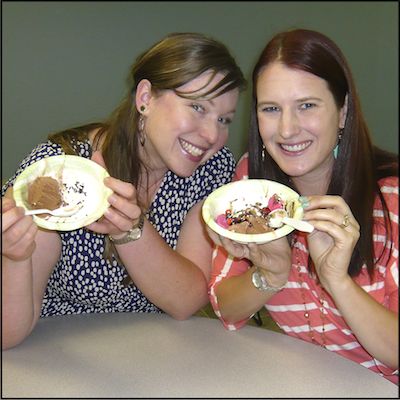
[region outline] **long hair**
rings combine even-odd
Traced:
[[[249,141],[249,177],[277,180],[296,190],[289,178],[278,166],[269,154],[263,151],[263,145],[259,132],[256,110],[257,101],[256,86],[261,70],[276,60],[288,67],[310,73],[325,80],[333,96],[338,109],[343,107],[347,94],[347,115],[339,147],[338,157],[334,163],[327,194],[341,196],[348,204],[360,226],[360,236],[353,253],[348,272],[352,276],[358,275],[363,264],[367,265],[368,272],[371,276],[374,270],[373,233],[373,208],[375,196],[379,196],[383,207],[386,231],[386,243],[391,240],[390,223],[388,209],[379,188],[378,181],[381,177],[398,175],[398,156],[382,150],[372,144],[370,133],[363,115],[351,70],[342,52],[332,40],[318,32],[302,29],[297,29],[277,34],[265,47],[257,62],[252,74],[253,86]]]
[[[71,140],[76,139],[84,139],[91,130],[98,128],[95,145],[103,138],[102,153],[107,168],[111,176],[133,184],[137,187],[141,174],[146,169],[139,156],[139,146],[138,123],[139,115],[135,105],[135,97],[137,84],[143,79],[150,80],[154,94],[167,90],[172,90],[181,97],[198,98],[195,93],[182,93],[177,89],[206,71],[212,71],[210,81],[217,73],[223,73],[223,78],[218,82],[206,93],[202,93],[201,96],[216,97],[236,88],[243,91],[247,84],[241,70],[225,45],[218,41],[199,33],[172,33],[154,45],[138,57],[131,68],[129,76],[129,92],[122,102],[105,122],[94,123],[66,130],[49,136],[49,139],[62,145],[67,152],[72,153]]]

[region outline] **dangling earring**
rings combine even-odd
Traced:
[[[139,140],[141,145],[144,146],[146,140],[145,125],[145,121],[143,115],[140,115],[138,123],[138,128]]]
[[[342,137],[343,129],[344,128],[340,128],[338,131],[338,140],[336,145],[334,149],[333,148],[333,153],[334,159],[337,159],[338,155],[339,145]]]
[[[261,152],[262,159],[263,164],[265,160],[265,153],[266,149],[264,144],[262,147],[262,154]]]

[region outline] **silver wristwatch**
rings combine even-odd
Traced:
[[[281,290],[285,285],[284,285],[280,287],[276,287],[270,286],[262,272],[259,267],[255,267],[255,269],[253,273],[252,274],[252,283],[258,290],[268,292],[275,292],[275,293]]]
[[[116,239],[109,235],[109,240],[110,238],[111,242],[117,245],[125,244],[129,242],[139,240],[142,235],[142,233],[144,225],[144,214],[141,214],[141,215],[137,224],[132,227],[127,233],[126,235],[119,239]]]

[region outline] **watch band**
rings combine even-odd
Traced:
[[[254,287],[261,291],[268,292],[273,292],[275,293],[283,289],[284,285],[280,287],[275,287],[270,285],[267,280],[265,276],[262,272],[260,268],[256,266],[255,269],[252,274],[252,283]]]
[[[108,235],[111,242],[118,245],[129,243],[129,242],[138,240],[141,237],[144,225],[144,214],[142,213],[139,218],[139,219],[138,223],[131,228],[126,234],[126,235],[121,238],[117,239],[114,238],[110,235]]]

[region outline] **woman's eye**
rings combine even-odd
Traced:
[[[219,122],[224,125],[228,125],[231,124],[232,120],[233,119],[229,118],[220,117],[219,119],[218,117],[218,122]]]
[[[300,105],[300,109],[306,110],[307,109],[313,108],[316,105],[312,103],[304,103]]]
[[[262,112],[274,112],[279,110],[279,108],[275,106],[266,106],[261,109]]]
[[[204,107],[198,104],[194,103],[192,105],[191,103],[191,107],[196,111],[199,112],[201,112],[201,113],[205,111]]]

